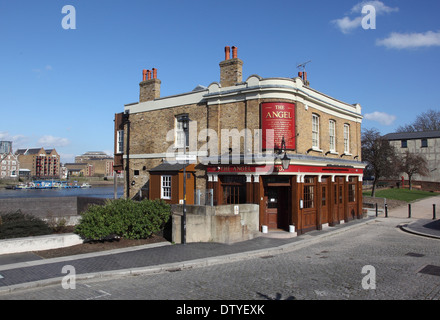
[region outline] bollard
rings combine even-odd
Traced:
[[[411,218],[411,204],[408,204],[408,218]]]
[[[376,213],[376,217],[378,217],[378,204],[376,203],[375,207]]]
[[[388,206],[389,205],[385,204],[385,217],[388,218]]]
[[[433,220],[437,219],[436,218],[436,204],[433,204]]]

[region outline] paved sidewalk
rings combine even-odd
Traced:
[[[374,221],[375,217],[366,217],[366,218],[312,232],[293,238],[284,239],[280,238],[260,237],[251,240],[229,245],[216,243],[192,243],[185,245],[172,245],[167,242],[163,243],[98,253],[51,259],[42,259],[30,253],[14,255],[0,255],[0,294],[19,289],[23,289],[53,284],[61,284],[63,278],[68,273],[62,274],[63,267],[68,266],[74,267],[77,280],[98,277],[102,277],[118,275],[128,275],[177,271],[182,269],[199,267],[258,257],[268,256],[300,248],[334,234],[357,228]],[[394,210],[389,213],[389,219],[396,219],[396,225],[402,225],[402,230],[440,239],[440,220],[424,219],[400,217],[400,210]],[[431,197],[413,208],[413,216],[427,217],[426,209],[432,201]],[[381,217],[377,219],[385,219]]]

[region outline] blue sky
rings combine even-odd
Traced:
[[[172,1],[70,0],[0,1],[0,140],[12,140],[14,149],[32,147],[56,148],[62,157],[62,162],[72,162],[75,156],[88,151],[104,151],[113,154],[113,114],[123,111],[123,105],[138,101],[142,69],[158,68],[158,78],[162,81],[161,96],[189,92],[199,84],[206,86],[220,79],[218,63],[224,59],[224,46],[238,46],[238,57],[244,61],[243,78],[256,74],[265,77],[296,77],[299,63],[312,60],[307,66],[308,78],[312,88],[345,102],[362,104],[363,128],[376,128],[383,133],[393,132],[398,126],[411,123],[417,115],[429,109],[439,109],[440,39],[439,1],[431,0],[336,1],[228,0],[220,1],[200,0]],[[363,29],[361,20],[371,23],[361,11],[368,4],[376,9],[376,29]],[[76,15],[76,29],[63,29],[62,22],[71,12],[61,13],[65,5],[73,5]]]

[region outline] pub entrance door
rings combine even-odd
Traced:
[[[280,186],[273,186],[271,187],[266,187],[265,190],[264,199],[266,207],[265,208],[266,221],[268,228],[274,230],[279,229],[288,230],[289,220],[289,192],[290,187]]]

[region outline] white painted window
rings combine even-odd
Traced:
[[[119,154],[123,153],[124,145],[124,130],[118,130],[117,133],[117,140],[116,153]]]
[[[175,118],[175,148],[183,148],[188,146],[189,145],[189,141],[188,130],[185,130],[184,126],[184,122],[181,121],[183,117],[188,116],[186,115],[180,115]]]
[[[312,117],[312,147],[315,148],[319,149],[319,116],[315,114],[313,114]]]
[[[336,150],[336,144],[335,140],[336,134],[336,123],[334,120],[330,120],[329,123],[329,148],[331,152],[335,152]]]
[[[344,153],[349,154],[350,152],[350,126],[348,124],[344,124]]]
[[[171,176],[167,175],[163,175],[165,176],[161,176],[161,199],[165,199],[170,200],[171,198]]]

